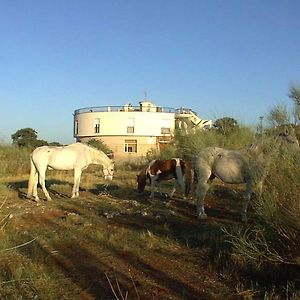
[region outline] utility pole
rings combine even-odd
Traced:
[[[147,90],[144,90],[144,99],[147,100]]]
[[[261,141],[263,144],[263,118],[265,117],[261,116],[258,118],[260,119],[259,128],[259,132],[261,136]]]

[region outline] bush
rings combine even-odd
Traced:
[[[228,149],[239,149],[245,147],[245,145],[253,143],[255,139],[255,135],[253,131],[249,128],[245,127],[239,127],[227,135],[226,136],[220,133],[216,130],[203,131],[201,130],[195,132],[197,133],[187,135],[183,135],[177,134],[176,139],[177,153],[179,157],[182,157],[189,160],[193,156],[199,154],[203,148],[208,147],[220,147]]]
[[[101,140],[92,139],[88,141],[87,144],[88,145],[102,151],[107,154],[112,154],[112,150]]]
[[[168,144],[167,144],[165,148],[160,151],[155,150],[153,149],[147,152],[146,157],[147,161],[149,162],[155,159],[165,160],[168,159],[174,158],[178,156],[177,150],[174,144],[172,143]]]

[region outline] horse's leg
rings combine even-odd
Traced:
[[[155,192],[161,196],[162,195],[161,190],[161,183],[162,185],[161,181],[159,181],[155,180]]]
[[[263,189],[263,185],[268,174],[267,170],[266,169],[264,173],[259,180],[256,185],[258,197],[261,197],[262,195]]]
[[[74,183],[72,191],[72,195],[71,198],[74,198],[79,197],[79,190],[81,174],[81,170],[77,169],[74,169]]]
[[[154,192],[155,188],[155,181],[153,177],[153,176],[150,175],[150,192],[151,190],[150,198],[154,199],[154,195],[155,191]]]
[[[52,200],[46,188],[45,183],[45,179],[46,169],[42,169],[44,170],[39,170],[39,182],[45,195],[47,199],[47,200],[51,201]]]
[[[79,193],[80,185],[81,176],[82,172],[80,170],[80,173],[77,179],[76,193],[76,197],[79,197]]]
[[[244,204],[241,215],[241,218],[243,222],[247,222],[248,218],[247,217],[247,211],[249,203],[251,199],[251,196],[253,192],[253,185],[252,180],[248,180],[246,183],[245,201]]]
[[[196,178],[195,173],[194,175],[194,170],[190,168],[186,173],[184,176],[184,187],[185,185],[184,194],[184,199],[189,199],[190,196],[191,200],[194,194],[195,194]]]
[[[34,175],[33,190],[32,189],[33,193],[33,197],[35,198],[35,201],[39,201],[39,199],[37,191],[38,180],[39,176],[38,172],[37,171]]]
[[[177,188],[179,185],[178,180],[176,179],[173,186],[172,190],[170,194],[170,198],[172,198],[174,194],[175,193]]]
[[[32,155],[31,154],[30,163],[30,174],[28,182],[27,198],[30,199],[33,195],[36,201],[38,200],[37,193],[36,191],[34,195],[34,187],[35,183],[38,184],[34,181],[38,180],[38,172],[36,167],[33,161]]]
[[[209,190],[211,184],[214,177],[213,175],[212,177],[212,172],[210,167],[208,164],[201,162],[203,164],[197,167],[196,170],[196,180],[195,178],[196,184],[196,196],[197,214],[199,219],[206,219],[207,217],[204,207],[204,200],[208,190]]]
[[[204,207],[204,200],[208,190],[209,190],[210,185],[206,182],[202,181],[199,181],[196,186],[196,196],[197,214],[199,219],[206,219],[207,217]]]
[[[185,200],[186,198],[186,190],[187,192],[186,183],[185,176],[183,176],[181,177],[176,179],[174,187],[175,190],[174,191],[175,193],[176,188],[180,187],[182,191],[184,196],[183,197]]]
[[[184,192],[183,199],[186,200],[187,200],[189,196],[191,187],[191,183],[186,179],[185,180],[184,188]]]

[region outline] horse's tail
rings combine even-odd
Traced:
[[[191,192],[192,192],[192,185],[195,179],[194,172],[194,170],[191,162],[189,162],[185,161],[184,176],[184,182],[185,186],[184,192],[185,198],[187,198],[189,197]]]
[[[185,173],[185,164],[184,162],[177,158],[175,158],[176,164],[176,173],[177,181],[183,189],[184,191],[185,189],[184,175]],[[181,163],[183,162],[183,164]]]
[[[27,198],[31,198],[33,193],[33,189],[34,181],[37,170],[34,163],[32,159],[32,154],[30,157],[30,174],[28,184]]]

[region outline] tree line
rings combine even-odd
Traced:
[[[15,146],[22,148],[24,147],[33,149],[42,146],[61,146],[63,145],[58,142],[48,142],[44,140],[40,139],[38,139],[37,131],[31,128],[23,128],[16,131],[16,132],[11,135],[12,143]],[[112,152],[110,148],[100,140],[92,139],[87,142],[87,144],[104,152],[107,154],[113,153]]]

